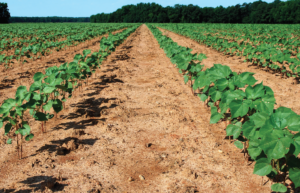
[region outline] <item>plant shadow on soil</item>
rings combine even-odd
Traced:
[[[45,190],[45,188],[48,188],[55,192],[56,191],[62,191],[67,184],[62,184],[58,183],[56,178],[52,176],[32,176],[34,177],[30,177],[25,180],[19,183],[28,184],[29,187],[34,188],[34,191],[41,190]],[[15,193],[27,193],[32,192],[32,189],[28,189],[26,190],[20,190]],[[65,181],[67,179],[62,179],[62,181]]]
[[[32,176],[34,177],[30,177],[25,180],[20,182],[21,183],[30,185],[28,186],[35,189],[33,190],[35,191],[47,188],[46,187],[50,189],[55,192],[56,191],[62,191],[67,184],[60,184],[55,177],[51,176]],[[7,189],[3,188],[5,189],[0,189],[0,193],[13,193],[11,192],[20,193],[31,193],[32,191],[32,189],[27,189],[23,190],[15,191],[15,189]],[[64,178],[61,180],[64,181],[68,179]]]
[[[4,79],[3,81],[2,79],[2,84],[0,84],[0,89],[3,89],[12,88],[12,87],[15,83],[16,79]]]
[[[86,145],[93,146],[97,140],[98,139],[89,138],[91,139],[85,139],[79,140],[78,138],[74,137],[67,137],[67,138],[60,140],[58,140],[50,141],[51,145],[47,144],[43,146],[35,152],[40,152],[47,151],[50,153],[58,151],[58,148],[65,143],[66,144],[67,144],[71,141],[75,142],[74,143],[74,150],[78,149],[79,145]],[[63,154],[66,155],[70,153],[72,151],[70,150],[65,149],[64,151],[63,149]],[[83,131],[81,135],[83,135],[85,134]]]

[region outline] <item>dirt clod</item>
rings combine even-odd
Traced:
[[[141,181],[145,180],[144,176],[140,175],[139,176],[140,180],[143,180]]]

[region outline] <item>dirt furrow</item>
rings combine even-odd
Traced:
[[[264,179],[265,186],[261,186],[261,177],[252,174],[253,165],[247,166],[242,153],[225,139],[224,123],[209,125],[210,110],[204,107],[199,98],[192,95],[189,87],[184,84],[183,78],[169,60],[148,28],[143,24],[103,63],[102,68],[78,96],[71,99],[67,104],[67,109],[62,111],[57,119],[50,122],[47,126],[48,133],[42,134],[38,133],[39,126],[34,126],[35,138],[24,145],[25,157],[22,161],[17,160],[14,145],[10,146],[2,144],[0,148],[0,192],[4,189],[12,191],[33,191],[39,192],[47,189],[60,192],[130,192],[134,193],[145,192],[262,192],[270,192],[270,184]]]
[[[300,104],[299,100],[300,92],[300,84],[295,84],[295,80],[292,78],[282,79],[279,74],[272,74],[261,69],[255,66],[249,65],[248,63],[244,63],[242,58],[237,56],[227,56],[217,51],[200,44],[193,40],[170,31],[164,29],[160,29],[166,36],[170,37],[173,41],[178,43],[178,45],[188,47],[193,49],[192,53],[202,53],[206,55],[207,59],[203,60],[202,64],[204,64],[207,68],[211,67],[215,64],[221,64],[229,66],[233,71],[238,72],[251,72],[255,73],[254,77],[258,80],[258,84],[263,81],[264,85],[271,87],[275,94],[276,102],[275,108],[282,106],[290,108],[298,114],[300,114]]]

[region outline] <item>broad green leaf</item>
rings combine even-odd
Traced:
[[[26,96],[27,93],[28,95],[28,92],[26,86],[19,86],[16,92],[15,99],[16,97],[16,102],[20,105],[21,105]]]
[[[6,124],[4,130],[5,128],[5,135],[7,135],[10,131],[12,127],[12,124],[10,123],[8,123]]]
[[[219,113],[218,114],[217,107],[213,106],[211,108],[211,113],[210,124],[213,124],[218,122],[223,116]]]
[[[242,149],[244,148],[244,146],[242,142],[240,141],[235,141],[234,144],[237,148]]]
[[[253,174],[256,174],[260,176],[264,176],[270,174],[272,170],[272,167],[268,159],[266,158],[262,158],[258,160],[257,161],[254,167],[254,171]]]
[[[240,122],[235,123],[237,124],[229,124],[226,129],[226,135],[229,136],[233,136],[234,139],[237,139],[239,136],[242,130],[242,123]]]
[[[187,83],[189,79],[189,75],[184,75],[184,83],[186,84]]]
[[[291,138],[287,137],[279,138],[274,134],[269,134],[271,135],[266,135],[262,140],[260,146],[268,157],[270,158],[277,159],[283,158],[289,151],[290,146],[293,141]]]
[[[48,119],[47,120],[47,115],[44,113],[40,112],[36,112],[34,118],[36,119],[34,120],[41,121],[47,121]]]
[[[241,117],[245,116],[248,113],[250,105],[248,101],[244,100],[245,101],[239,100],[235,100],[233,101],[229,104],[229,105],[232,116],[232,118]]]
[[[52,93],[56,88],[57,87],[51,86],[47,86],[43,89],[43,93],[48,94]]]
[[[217,100],[221,99],[222,93],[219,91],[214,88],[216,87],[212,87],[209,91],[209,94],[211,98],[214,102],[219,101]]]
[[[295,188],[300,187],[300,160],[298,158],[292,157],[291,158],[290,157],[288,161],[289,173],[289,177],[294,184],[295,186]]]
[[[40,90],[41,88],[42,83],[40,82],[34,82],[30,87],[30,92],[37,91],[35,90]]]
[[[287,192],[287,187],[282,184],[278,183],[275,183],[274,185],[273,183],[271,187],[272,191],[279,192]]]
[[[288,124],[288,129],[292,131],[296,131],[300,132],[300,115],[294,114],[295,115],[290,115],[292,116],[288,117],[288,122],[287,120]]]
[[[10,99],[5,100],[3,104],[1,105],[0,110],[0,114],[4,114],[9,112],[16,104],[16,101],[15,100],[10,98]]]
[[[63,110],[63,105],[61,101],[62,100],[56,99],[53,101],[53,108],[56,113],[61,112],[59,111]]]
[[[256,99],[264,96],[264,87],[262,83],[255,85],[254,87],[248,86],[245,91],[246,94],[248,99]]]
[[[270,117],[267,113],[263,112],[258,112],[260,113],[254,113],[251,117],[250,115],[250,120],[253,121],[256,128],[261,127],[264,125],[269,118]]]
[[[29,134],[30,132],[30,126],[27,124],[25,124],[22,126],[23,127],[19,129],[19,133],[24,136]]]
[[[207,100],[208,96],[205,94],[204,94],[199,95],[198,93],[198,97],[200,97],[201,101],[205,102],[203,101]]]
[[[228,87],[228,85],[229,81],[225,78],[221,78],[223,79],[220,79],[215,82],[215,86],[221,91],[222,91]]]
[[[35,73],[35,74],[33,78],[35,82],[39,82],[40,81],[44,78],[44,74],[40,72],[39,72]]]
[[[50,111],[51,107],[52,109],[53,102],[54,101],[50,100],[43,106],[43,109],[46,111]]]

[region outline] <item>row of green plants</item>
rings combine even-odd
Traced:
[[[14,26],[9,27],[11,28],[1,29],[0,31],[4,33],[0,42],[0,53],[4,53],[2,52],[5,51],[13,50],[14,54],[9,54],[5,53],[0,55],[0,64],[3,63],[7,64],[9,63],[13,63],[15,60],[23,63],[27,61],[28,58],[33,59],[33,60],[50,54],[54,50],[59,51],[68,47],[75,46],[82,42],[84,42],[107,33],[122,29],[130,26],[130,24],[89,24],[91,25],[83,24],[72,24],[67,25],[47,24],[50,29],[45,29],[38,26],[34,26],[37,27],[27,31],[20,27],[16,30],[12,32],[11,30]],[[64,41],[59,39],[64,38]],[[15,25],[20,26],[24,26],[15,24]]]
[[[14,98],[6,99],[0,108],[0,128],[4,127],[4,135],[8,136],[7,144],[12,144],[12,138],[17,138],[17,146],[21,153],[20,157],[22,158],[22,148],[23,138],[27,141],[31,140],[34,136],[28,123],[29,117],[33,117],[37,121],[41,121],[41,129],[44,133],[46,122],[53,118],[58,113],[63,110],[66,100],[82,89],[84,83],[88,84],[88,79],[93,75],[100,66],[103,60],[115,50],[116,46],[120,45],[129,35],[135,31],[138,25],[134,25],[121,32],[114,35],[110,33],[107,38],[103,37],[100,42],[100,50],[91,54],[91,50],[84,50],[82,55],[80,54],[75,55],[73,62],[61,64],[59,67],[55,66],[47,68],[44,73],[38,71],[33,77],[34,83],[28,88],[25,86],[18,87]]]
[[[163,35],[161,31],[152,25],[148,26],[172,63],[176,65],[179,70],[179,72],[183,74],[185,83],[190,82],[193,92],[197,91],[198,95],[202,101],[211,108],[210,124],[214,124],[222,121],[227,121],[226,134],[230,140],[234,140],[234,144],[237,148],[242,149],[247,158],[255,161],[255,164],[253,173],[262,176],[266,176],[275,182],[271,187],[273,191],[280,192],[287,192],[286,180],[291,180],[295,188],[300,187],[300,161],[298,157],[300,152],[300,116],[298,115],[289,108],[281,107],[274,109],[275,101],[274,93],[270,87],[264,86],[262,82],[257,85],[257,80],[253,77],[254,73],[248,72],[239,73],[233,72],[227,65],[216,64],[212,67],[206,69],[200,62],[207,57],[203,53],[197,54],[192,54],[189,48],[180,46],[171,39]]]
[[[279,73],[287,77],[300,77],[300,56],[298,48],[300,42],[297,37],[292,36],[287,39],[283,40],[285,38],[276,37],[278,33],[270,31],[253,33],[258,36],[265,32],[264,36],[270,36],[270,38],[265,38],[265,41],[253,40],[253,34],[246,33],[239,36],[237,35],[228,39],[228,36],[232,36],[233,32],[217,31],[217,32],[209,28],[204,31],[190,25],[180,24],[158,24],[159,27],[169,30],[197,41],[221,52],[227,55],[246,56],[244,62],[248,62],[261,68],[265,68],[274,73]]]
[[[285,48],[293,55],[299,52],[300,41],[299,30],[298,31],[299,26],[295,25],[275,25],[243,24],[203,24],[191,25],[187,24],[189,29],[205,34],[211,34],[216,37],[225,39],[233,41],[247,41],[254,46],[261,44],[269,44],[276,47],[280,49]],[[183,27],[187,25],[182,25],[181,28],[185,28]]]

